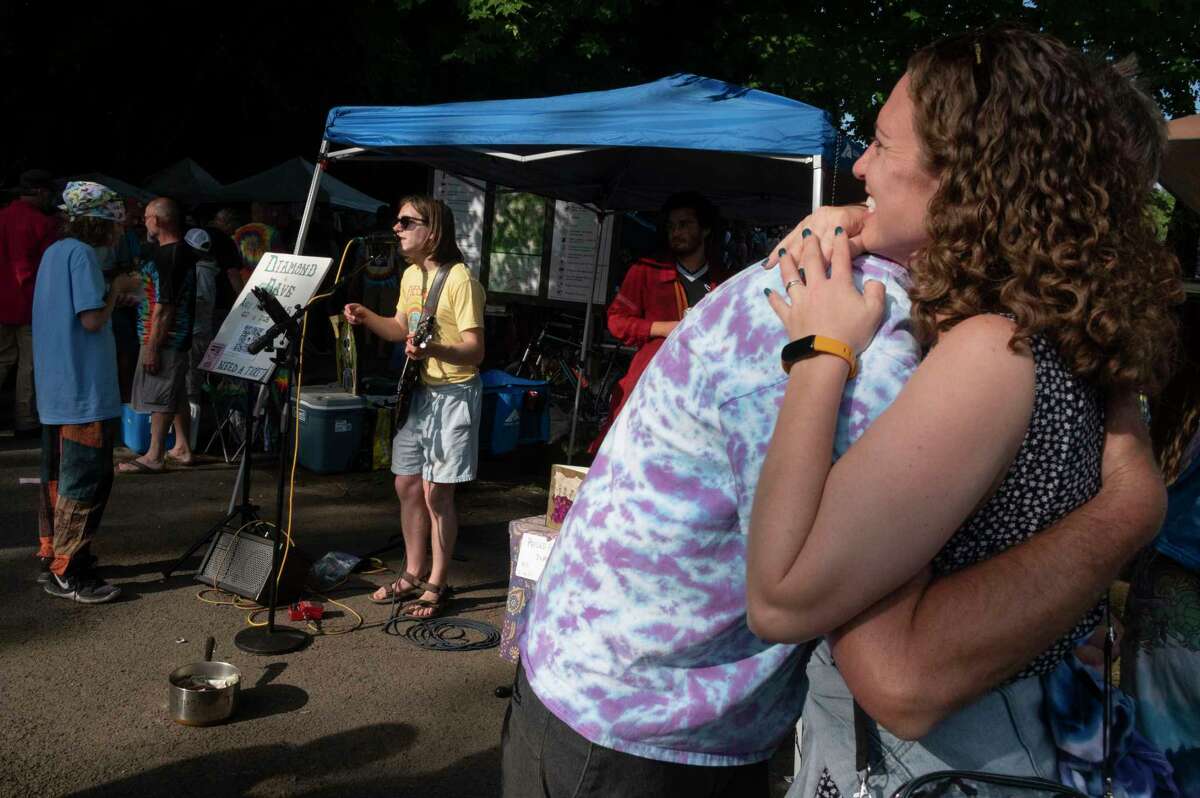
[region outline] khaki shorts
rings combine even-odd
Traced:
[[[391,470],[396,475],[409,476],[419,474],[428,482],[449,484],[474,480],[477,467],[482,395],[482,382],[477,376],[466,382],[440,386],[421,386],[414,395],[407,422],[395,436],[392,449]]]
[[[189,353],[163,348],[159,350],[159,365],[158,374],[152,375],[146,372],[143,365],[144,346],[140,351],[133,379],[131,394],[131,404],[137,412],[174,413],[178,410],[181,401],[186,395],[186,379],[189,363]]]

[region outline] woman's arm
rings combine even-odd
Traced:
[[[919,739],[944,717],[1012,677],[1074,626],[1118,575],[1119,569],[1156,535],[1166,509],[1166,494],[1135,399],[1127,394],[1108,402],[1103,462],[1103,488],[1097,496],[1042,532],[992,558],[930,582],[926,572],[830,636],[836,663],[852,692],[869,715],[902,739]]]
[[[1013,325],[999,316],[981,316],[967,320],[943,335],[896,400],[831,469],[832,443],[846,369],[835,357],[819,356],[794,365],[755,496],[750,529],[747,582],[749,623],[756,634],[767,640],[795,642],[810,639],[840,626],[917,575],[964,521],[999,484],[1019,448],[1033,408],[1033,363],[1030,354],[1008,349]],[[828,280],[816,244],[805,244],[807,285],[790,288],[791,306],[772,299],[794,338],[815,333],[841,339],[861,352],[863,308],[850,274],[848,245],[841,234]],[[780,265],[785,282],[797,268],[786,254]]]

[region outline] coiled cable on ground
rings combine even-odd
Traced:
[[[394,613],[383,626],[384,633],[399,637],[407,643],[423,649],[437,651],[478,651],[497,647],[500,642],[500,632],[492,625],[484,622],[455,617],[439,618],[407,618]]]

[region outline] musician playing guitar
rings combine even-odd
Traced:
[[[351,324],[364,325],[378,337],[394,342],[405,341],[406,371],[419,366],[420,380],[412,396],[406,420],[394,436],[392,462],[406,552],[405,570],[399,579],[373,593],[372,600],[385,604],[408,599],[400,608],[401,615],[414,618],[433,617],[441,612],[448,594],[447,571],[459,527],[453,498],[457,483],[473,480],[476,471],[482,392],[478,366],[484,358],[484,290],[466,266],[455,240],[454,215],[444,203],[426,195],[404,197],[393,229],[409,265],[400,279],[400,294],[395,317],[380,316],[357,302],[345,305],[344,316]],[[412,334],[431,325],[422,323],[428,309],[433,319],[431,340],[422,344]],[[435,307],[427,308],[429,298],[435,298]]]

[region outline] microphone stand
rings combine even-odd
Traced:
[[[276,627],[275,621],[279,572],[284,543],[280,538],[285,523],[284,512],[285,489],[293,446],[299,445],[293,438],[293,423],[290,417],[292,385],[298,373],[301,321],[313,306],[312,299],[304,306],[295,305],[295,311],[285,318],[281,315],[287,313],[273,296],[256,294],[261,307],[274,319],[279,316],[275,324],[246,348],[253,354],[265,349],[276,353],[272,359],[274,365],[264,385],[264,391],[280,367],[286,364],[289,375],[280,412],[280,439],[276,505],[276,521],[273,536],[271,569],[269,575],[267,621],[265,625],[244,628],[235,635],[234,642],[238,649],[255,655],[274,655],[291,653],[305,646],[311,640],[308,633],[296,627]],[[368,259],[336,282],[326,294],[331,295],[375,260]],[[282,350],[274,349],[273,342],[282,333],[285,341]],[[266,307],[275,302],[273,312]]]

